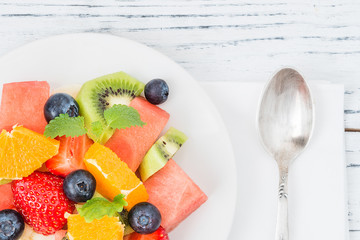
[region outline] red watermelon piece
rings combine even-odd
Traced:
[[[7,183],[9,184],[0,185],[0,211],[6,209],[13,209],[15,208],[14,205],[13,193],[11,189],[11,183]]]
[[[177,164],[174,160],[170,159],[164,167],[144,182],[145,187],[149,195],[149,202],[155,205],[159,210],[162,216],[162,220],[161,225],[165,228],[166,232],[170,232],[172,230],[181,222],[202,205],[207,200],[207,196]]]
[[[14,125],[22,125],[27,128],[42,134],[44,131],[47,123],[44,116],[44,105],[49,97],[50,87],[48,83],[44,81],[30,81],[26,82],[20,82],[8,83],[3,85],[2,97],[0,111],[1,118],[0,119],[0,129],[6,129],[7,131],[11,131]]]
[[[118,155],[118,157],[128,165],[131,170],[135,172],[139,166],[146,153],[151,147],[157,139],[165,126],[170,116],[167,112],[156,106],[150,103],[140,96],[131,101],[130,106],[134,108],[139,112],[141,120],[147,124],[142,127],[134,127],[118,130],[116,130],[112,137],[108,141],[105,145]]]

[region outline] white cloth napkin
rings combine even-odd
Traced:
[[[343,107],[344,89],[343,85],[320,83],[314,83],[309,85],[314,98],[316,119],[313,136],[307,148],[294,162],[290,169],[289,178],[289,236],[291,240],[348,240],[346,176],[345,172]],[[260,143],[256,127],[256,114],[259,100],[264,84],[258,83],[232,83],[221,82],[217,83],[202,83],[202,85],[211,98],[221,114],[226,125],[232,142],[236,158],[238,178],[238,199],[232,229],[228,240],[274,240],[277,211],[278,173],[276,162],[267,154]]]

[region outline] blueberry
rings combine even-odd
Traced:
[[[24,231],[25,226],[24,221],[22,217],[17,211],[10,209],[6,209],[1,211],[0,212],[0,240],[16,240],[20,238]]]
[[[61,114],[65,114],[66,113],[71,117],[75,117],[79,116],[79,106],[75,99],[71,96],[69,94],[63,93],[57,93],[53,95],[49,97],[49,98],[45,104],[44,109],[44,114],[47,121],[48,122]]]
[[[135,232],[142,234],[149,234],[155,232],[159,227],[161,223],[161,215],[159,211],[155,206],[150,203],[146,202],[142,202],[137,204],[129,211],[128,218],[129,223]]]
[[[89,172],[85,170],[77,170],[72,172],[68,175],[66,177],[63,184],[63,189],[66,196],[71,200],[75,202],[85,202],[93,197],[96,187],[96,181],[93,175]]]
[[[144,93],[147,100],[151,103],[155,105],[157,105],[163,103],[167,100],[169,93],[169,88],[167,84],[164,80],[160,79],[154,79],[150,81],[145,85]]]

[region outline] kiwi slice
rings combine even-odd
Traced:
[[[125,225],[124,232],[124,236],[129,234],[133,232],[135,231],[131,228],[131,227],[128,220],[128,211],[124,209],[122,212],[119,212],[119,218],[121,222]]]
[[[173,157],[178,150],[185,142],[187,140],[187,136],[182,132],[172,127],[165,133],[165,135],[158,139],[155,143],[146,154],[141,164],[140,165],[139,170],[141,177],[142,181],[146,181],[149,177],[158,171],[166,164],[169,159]]]
[[[144,88],[145,84],[123,72],[112,73],[89,81],[83,84],[76,99],[79,105],[80,111],[80,115],[84,116],[85,120],[85,125],[88,130],[88,136],[95,141],[104,144],[111,137],[114,131],[111,127],[106,127],[98,139],[91,131],[91,123],[98,121],[106,125],[104,117],[104,111],[116,104],[129,105],[132,99],[141,94]]]

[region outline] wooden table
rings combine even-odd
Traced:
[[[350,236],[352,240],[360,239],[360,69],[360,2],[356,0],[333,1],[329,0],[237,0],[176,0],[170,1],[154,0],[0,0],[0,55],[26,43],[49,36],[66,33],[88,32],[109,33],[131,39],[145,44],[165,54],[181,65],[199,81],[266,81],[278,68],[285,66],[293,66],[300,70],[308,81],[324,80],[345,85],[345,103],[344,110],[347,171],[348,175],[348,195]]]

